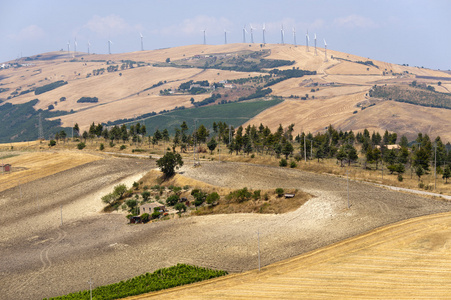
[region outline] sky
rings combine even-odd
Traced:
[[[295,27],[297,44],[304,46],[308,29],[311,46],[315,32],[319,46],[323,47],[326,39],[327,48],[386,62],[444,70],[451,70],[451,1],[445,0],[323,0],[276,0],[270,1],[238,0],[209,1],[161,0],[129,0],[125,1],[111,0],[70,1],[62,0],[0,0],[0,63],[18,58],[51,51],[67,50],[69,42],[72,52],[77,42],[77,51],[87,52],[89,41],[91,53],[108,53],[108,40],[112,40],[111,53],[139,51],[141,47],[141,33],[145,50],[149,50],[203,43],[203,30],[206,30],[206,44],[223,44],[226,29],[228,43],[239,43],[243,41],[243,27],[247,29],[246,40],[250,42],[250,27],[253,26],[254,43],[262,43],[262,28],[265,23],[267,43],[281,43],[281,26],[283,25],[285,43],[294,43],[293,32]]]

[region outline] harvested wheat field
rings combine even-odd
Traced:
[[[1,157],[2,153],[8,155],[10,154],[18,156],[13,156],[4,160],[5,164],[7,162],[13,166],[13,172],[0,175],[0,191],[15,187],[15,186],[46,177],[83,164],[102,159],[102,157],[85,153],[69,152],[48,152],[34,152],[30,153],[12,152],[0,152]]]
[[[445,213],[416,218],[389,225],[329,246],[265,267],[261,271],[255,270],[242,274],[232,275],[206,282],[141,296],[126,298],[129,299],[151,299],[155,298],[176,299],[329,299],[446,299],[451,296],[449,289],[451,282],[451,213]]]

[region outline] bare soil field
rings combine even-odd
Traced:
[[[241,272],[257,268],[257,230],[261,239],[262,266],[266,266],[397,221],[419,216],[451,210],[451,203],[393,191],[371,185],[350,181],[349,190],[351,208],[347,208],[346,179],[313,174],[296,170],[239,163],[204,163],[198,168],[186,166],[180,170],[180,175],[215,186],[233,188],[251,187],[257,189],[274,189],[278,187],[301,190],[315,196],[297,210],[284,214],[248,214],[214,215],[181,218],[142,225],[128,225],[123,213],[100,214],[100,195],[111,190],[114,184],[131,176],[135,178],[145,171],[155,167],[151,160],[118,159],[104,159],[86,164],[22,185],[23,198],[18,197],[18,187],[0,192],[1,217],[0,242],[1,251],[0,264],[0,285],[4,299],[36,299],[63,294],[88,288],[87,280],[92,277],[95,286],[107,284],[178,263],[186,263],[227,270],[231,272]],[[60,224],[60,205],[63,205],[63,225]],[[39,201],[35,200],[35,191],[39,191]]]

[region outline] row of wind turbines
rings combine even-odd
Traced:
[[[250,33],[250,42],[254,44],[254,32],[255,28],[250,24],[250,32],[247,31],[246,25],[242,29],[243,39],[242,43],[246,43],[246,35]],[[281,27],[280,32],[281,41],[280,42],[283,46],[285,43],[284,39],[285,37],[285,31],[282,23]],[[262,43],[266,45],[266,27],[263,23],[262,32]],[[307,29],[306,36],[306,51],[310,53],[309,47],[309,43],[310,39],[309,34]],[[294,26],[292,29],[293,39],[293,43],[295,47],[297,46],[296,37],[296,30]],[[316,56],[317,54],[317,37],[315,32],[314,37],[314,50]],[[143,40],[144,36],[140,32],[141,51],[144,51],[144,47]],[[203,29],[203,44],[206,45],[207,43],[206,36],[206,29]],[[108,54],[111,54],[111,46],[113,43],[110,39],[107,41],[108,45]],[[75,53],[77,52],[77,41],[75,37],[74,44],[74,51],[72,56],[75,57]],[[231,33],[224,29],[224,44],[227,44],[227,33]],[[327,44],[324,38],[325,58],[327,62]],[[88,40],[87,45],[87,52],[89,56],[91,43]],[[67,50],[70,57],[70,46],[71,44],[69,40],[67,44]]]
[[[247,34],[250,34],[250,43],[254,43],[254,31],[255,29],[251,24],[248,31],[245,24],[242,30],[242,34],[243,38],[241,42],[246,43],[246,38]],[[284,37],[285,39],[285,31],[282,23],[280,31],[281,37],[280,44],[285,45]],[[266,45],[266,26],[267,25],[263,24],[262,31],[262,43]],[[306,48],[307,52],[310,52],[309,47],[309,43],[310,39],[309,34],[307,29],[306,36]],[[297,46],[296,37],[296,30],[294,26],[292,29],[293,38],[293,42],[294,46]],[[317,37],[315,32],[314,37],[314,50],[316,56],[317,54]],[[205,45],[207,44],[206,39],[206,28],[202,30],[203,34],[203,44]],[[227,44],[227,33],[231,33],[224,28],[224,44]],[[324,38],[325,58],[327,62],[327,43],[325,39]]]

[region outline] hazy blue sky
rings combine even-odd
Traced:
[[[279,0],[265,1],[244,0],[204,1],[159,0],[139,1],[135,0],[121,1],[113,0],[101,1],[0,0],[0,62],[44,52],[66,49],[69,39],[73,50],[75,37],[78,45],[76,50],[86,52],[88,40],[91,44],[90,51],[96,53],[108,53],[107,39],[113,42],[111,49],[113,53],[135,51],[140,50],[140,33],[144,34],[144,46],[146,50],[203,43],[202,29],[206,28],[208,44],[224,44],[224,29],[228,30],[228,43],[242,42],[242,29],[245,24],[249,32],[250,24],[254,27],[254,41],[260,44],[262,40],[262,24],[266,23],[266,42],[271,43],[280,43],[280,28],[283,23],[285,30],[285,43],[293,43],[292,27],[296,28],[298,44],[305,45],[305,31],[309,29],[311,44],[315,33],[322,48],[324,37],[330,49],[341,51],[388,62],[446,70],[451,69],[451,1],[445,0],[386,0],[294,1]]]

